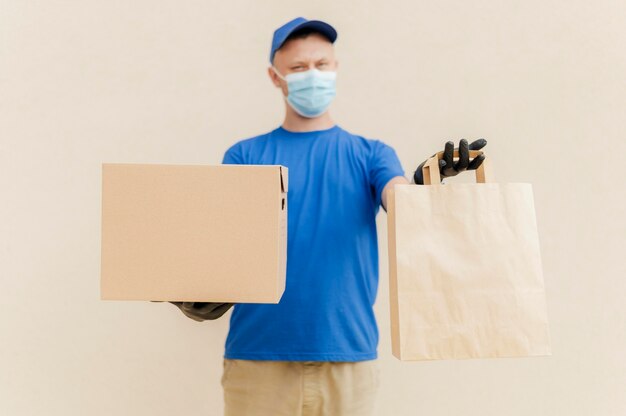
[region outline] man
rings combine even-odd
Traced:
[[[338,65],[333,46],[338,34],[328,23],[299,17],[275,30],[270,53],[269,78],[285,98],[285,117],[281,126],[269,132],[236,142],[225,152],[222,164],[282,164],[289,168],[287,274],[286,289],[279,304],[237,304],[233,310],[225,349],[223,383],[226,415],[371,415],[379,382],[377,358],[378,331],[373,308],[378,288],[378,252],[375,218],[381,205],[386,209],[390,191],[395,183],[409,183],[393,148],[379,140],[369,139],[350,133],[335,123],[327,109],[335,96],[335,82]],[[481,149],[487,142],[481,139],[469,145],[462,139],[459,149],[460,160],[453,163],[453,142],[446,143],[446,155],[440,164],[442,177],[453,176],[466,169],[476,169],[482,162],[481,156],[469,161],[468,149]],[[189,317],[197,320],[216,319],[228,310],[232,304],[174,302]],[[422,184],[421,164],[412,178],[415,183]]]

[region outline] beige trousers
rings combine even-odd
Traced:
[[[380,377],[380,371],[377,360],[349,362],[281,361],[225,359],[221,382],[224,392],[225,416],[353,416],[368,416],[373,414]]]

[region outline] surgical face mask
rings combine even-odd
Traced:
[[[284,77],[280,74],[276,68],[272,66],[273,69],[280,78],[287,82],[288,94],[285,98],[290,106],[299,114],[304,117],[313,118],[318,116],[324,113],[336,95],[335,87],[336,71],[321,71],[315,68],[302,72],[296,72],[288,74]]]

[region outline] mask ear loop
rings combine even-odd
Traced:
[[[287,82],[286,78],[280,74],[280,73],[273,64],[271,67],[279,78],[286,82]]]

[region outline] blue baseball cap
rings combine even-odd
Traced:
[[[329,39],[331,43],[334,43],[337,37],[337,31],[329,24],[319,20],[309,20],[302,17],[297,17],[276,29],[273,36],[270,54],[270,63],[272,63],[275,53],[283,44],[290,35],[297,30],[308,28],[313,29],[321,33]]]

